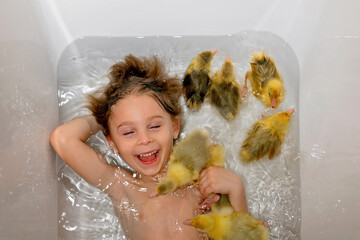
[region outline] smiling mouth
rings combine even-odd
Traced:
[[[157,150],[150,152],[137,155],[136,156],[143,164],[148,165],[153,163],[157,161],[159,153],[158,150]]]

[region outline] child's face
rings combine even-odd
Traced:
[[[156,174],[165,166],[168,161],[173,144],[173,139],[177,139],[179,132],[179,120],[173,121],[170,115],[151,97],[145,94],[141,95],[132,95],[132,94],[120,100],[112,107],[112,112],[109,119],[109,127],[110,133],[107,137],[109,144],[113,144],[118,151],[121,157],[136,171],[145,175],[152,176]]]

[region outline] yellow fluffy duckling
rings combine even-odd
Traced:
[[[254,53],[250,62],[251,70],[246,73],[245,78],[245,85],[244,90],[247,91],[247,79],[249,79],[251,84],[253,95],[259,99],[268,107],[276,108],[283,100],[284,98],[285,89],[283,87],[283,80],[281,76],[277,70],[274,60],[272,58],[268,57],[265,51],[261,51],[263,52]]]
[[[261,222],[254,218],[250,214],[243,212],[234,212],[229,215],[219,215],[211,212],[209,213],[200,215],[191,219],[191,225],[201,231],[205,232],[214,240],[240,240],[244,239],[249,240],[269,240],[269,235],[268,231],[265,226],[262,225]]]
[[[234,212],[227,194],[221,194],[219,201],[211,203],[211,212],[197,216],[184,222],[184,224],[192,226],[206,233],[214,240],[237,240],[241,239],[252,240],[268,240],[269,238],[268,230],[257,220],[247,213],[243,212]],[[207,167],[214,166],[225,167],[225,150],[223,146],[219,144],[213,144],[209,146],[210,159],[206,166]]]
[[[218,70],[212,78],[209,90],[209,97],[212,104],[216,106],[221,115],[227,120],[234,120],[238,112],[238,107],[241,102],[240,87],[238,83],[236,82],[235,77],[233,65],[231,61],[229,56],[227,56],[225,62],[220,70]]]
[[[288,131],[289,126],[289,122],[294,111],[293,108],[287,111],[274,114],[266,118],[255,123],[252,128],[248,133],[247,137],[241,146],[240,155],[243,161],[248,162],[260,159],[266,155],[271,159],[276,156],[279,151],[281,146]]]
[[[199,178],[200,171],[205,168],[206,165],[210,158],[209,149],[210,134],[206,130],[202,129],[194,129],[190,134],[180,141],[175,145],[171,154],[168,169],[165,178],[162,180],[157,188],[157,193],[160,195],[166,194],[172,192],[177,188],[186,185]]]
[[[189,109],[199,109],[203,103],[205,98],[207,94],[210,83],[210,72],[211,62],[217,50],[216,49],[212,51],[204,51],[198,54],[192,61],[186,71],[183,81],[183,86],[184,96],[186,101],[186,105],[187,105]]]
[[[211,212],[221,215],[226,215],[230,214],[234,211],[231,205],[229,200],[229,196],[226,194],[219,194],[218,196],[214,196],[217,194],[210,194],[207,199],[206,199],[199,205],[206,207],[206,209],[209,205],[211,209]],[[225,168],[225,149],[222,145],[218,144],[211,144],[209,148],[210,158],[210,159],[206,165],[206,168],[213,166],[221,167]]]
[[[220,144],[211,144],[209,147],[209,156],[210,156],[209,160],[206,165],[206,168],[211,167],[209,166],[225,167],[225,148]]]

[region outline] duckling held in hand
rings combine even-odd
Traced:
[[[191,134],[187,136],[182,140],[175,145],[171,154],[169,164],[165,178],[162,180],[157,188],[157,193],[161,195],[166,194],[172,192],[177,188],[186,185],[199,178],[200,171],[204,168],[209,160],[210,156],[209,151],[209,147],[210,135],[206,130],[202,129],[195,129]]]
[[[245,86],[244,88],[247,92],[247,79],[249,79],[251,84],[253,95],[259,99],[268,107],[276,108],[283,100],[284,98],[285,89],[283,87],[283,80],[281,76],[277,70],[274,60],[272,58],[268,57],[265,51],[253,54],[252,61],[250,62],[251,70],[246,73],[245,78]]]
[[[233,212],[232,214],[223,216],[210,212],[210,213],[197,216],[191,219],[191,225],[201,231],[205,232],[214,240],[237,240],[241,239],[252,240],[265,240],[269,239],[269,235],[268,231],[265,226],[262,225],[261,222],[254,218],[250,214],[243,212]],[[188,224],[188,221],[183,223]]]
[[[216,106],[221,115],[227,120],[233,120],[238,112],[238,107],[241,102],[240,89],[240,85],[236,82],[235,78],[233,65],[231,61],[229,56],[227,56],[225,62],[220,70],[215,73],[211,80],[209,91],[209,95],[211,103]]]
[[[209,160],[206,165],[206,168],[211,167],[209,166],[225,167],[225,148],[220,144],[211,144],[209,147],[209,156],[210,156]]]
[[[271,159],[276,156],[279,151],[281,146],[288,131],[289,125],[289,121],[294,110],[293,108],[288,111],[283,112],[272,115],[266,118],[255,123],[252,128],[248,133],[247,137],[241,146],[240,155],[243,161],[248,162],[260,159],[266,155]]]
[[[230,214],[234,211],[231,205],[229,200],[229,196],[226,194],[210,194],[207,199],[204,200],[200,205],[203,210],[206,209],[210,209],[211,207],[211,212],[221,215],[226,215]],[[206,165],[206,168],[213,166],[225,168],[225,149],[222,145],[218,144],[211,144],[209,147],[210,159]]]
[[[217,50],[216,49],[212,51],[204,51],[198,54],[193,60],[186,71],[183,81],[183,86],[184,96],[186,101],[186,105],[187,105],[189,109],[199,109],[203,103],[205,98],[207,94],[210,83],[210,72],[211,62]]]

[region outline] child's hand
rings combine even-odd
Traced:
[[[247,212],[247,208],[245,192],[244,186],[242,180],[234,173],[224,168],[220,167],[211,166],[201,172],[199,179],[199,189],[201,194],[204,199],[208,197],[210,193],[228,194],[230,202],[233,207],[235,211],[243,211]]]

